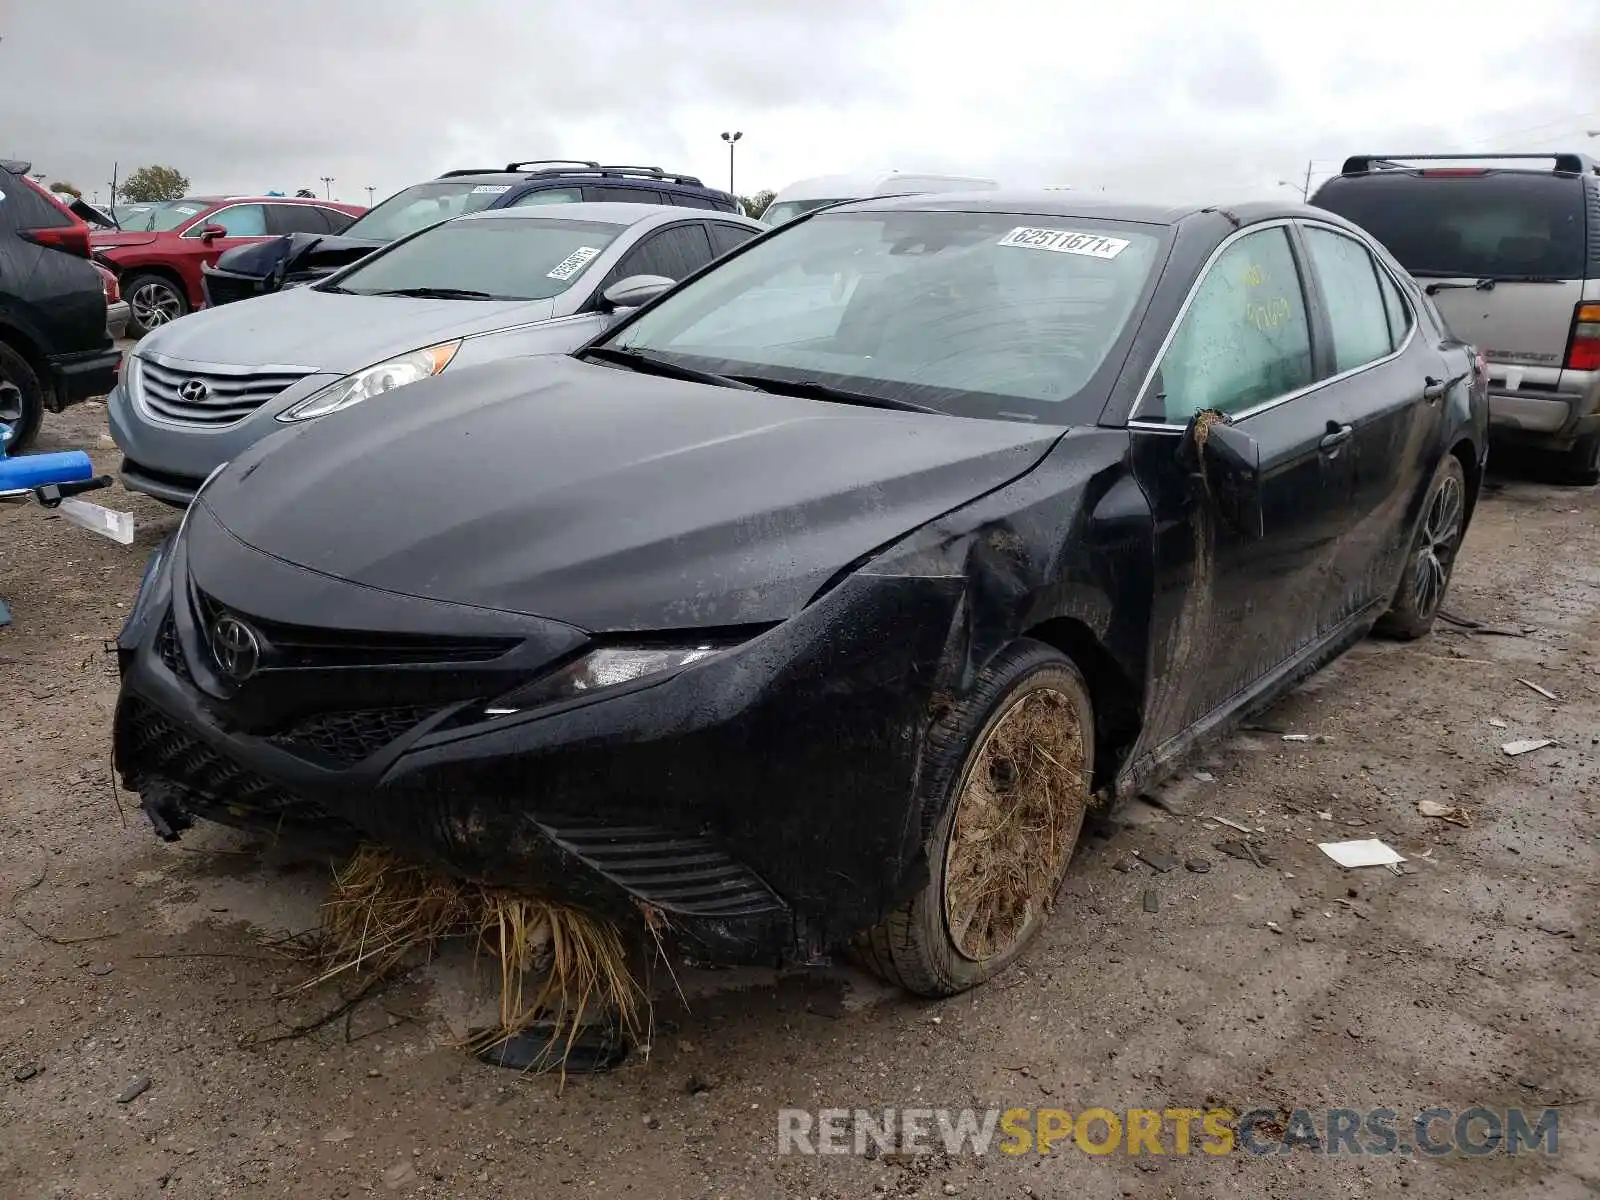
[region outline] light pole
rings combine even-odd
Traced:
[[[734,159],[735,143],[742,138],[742,131],[729,132],[725,131],[721,133],[721,139],[728,144],[729,154],[729,193],[736,195],[734,188]]]
[[[1304,200],[1306,193],[1300,184],[1290,181],[1281,179],[1277,181],[1278,186],[1288,187],[1294,190],[1301,195]]]
[[[375,188],[373,185],[367,185],[365,189],[368,193],[369,202],[368,207],[372,207],[374,198]]]
[[[325,199],[331,199],[331,185],[335,177],[320,177],[325,186]]]

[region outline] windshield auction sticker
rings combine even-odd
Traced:
[[[570,279],[592,260],[600,252],[599,248],[581,246],[546,274],[548,278],[564,281]]]
[[[510,190],[510,185],[481,185],[472,188],[472,194],[482,194],[495,195],[502,194]]]
[[[999,246],[1012,246],[1109,259],[1115,258],[1131,244],[1128,240],[1084,232],[1026,227],[1016,227],[999,240]]]

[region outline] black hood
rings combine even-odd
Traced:
[[[446,373],[256,444],[205,490],[203,504],[235,537],[265,553],[334,576],[388,591],[558,619],[596,632],[704,628],[781,620],[797,612],[838,570],[934,518],[1028,472],[1061,434],[1059,429],[853,407],[646,376],[557,356],[514,359]]]

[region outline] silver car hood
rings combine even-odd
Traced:
[[[517,325],[550,320],[555,301],[472,301],[336,294],[300,287],[269,295],[201,310],[155,330],[141,340],[137,350],[196,362],[244,366],[263,364],[300,367],[319,372],[345,374],[426,345]]]

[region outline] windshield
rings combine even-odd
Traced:
[[[490,184],[463,180],[424,183],[403,190],[364,214],[343,231],[344,236],[387,242],[406,236],[432,224],[490,207],[513,186],[501,183]]]
[[[1340,177],[1326,183],[1312,202],[1362,226],[1382,243],[1408,271],[1418,275],[1505,278],[1528,275],[1561,279],[1584,278],[1585,224],[1583,182],[1578,178],[1527,172],[1433,176],[1381,171],[1362,176]]]
[[[764,223],[773,226],[784,224],[804,214],[832,204],[840,203],[848,197],[837,197],[830,199],[824,199],[785,201],[772,204],[763,213],[761,218]]]
[[[129,232],[174,230],[211,206],[208,202],[178,200],[174,201],[120,205],[116,207],[115,215],[121,230]]]
[[[423,291],[479,293],[475,298],[515,300],[549,299],[567,290],[625,227],[608,222],[498,216],[451,222],[426,231],[368,259],[330,283],[330,289],[365,294]]]
[[[961,415],[1070,423],[1097,419],[1104,396],[1068,408],[1064,403],[1088,389],[1141,300],[1161,241],[1148,227],[1098,220],[989,213],[895,211],[822,213],[752,246],[640,315],[610,341],[615,348],[646,351],[685,366],[754,382],[803,380]]]

